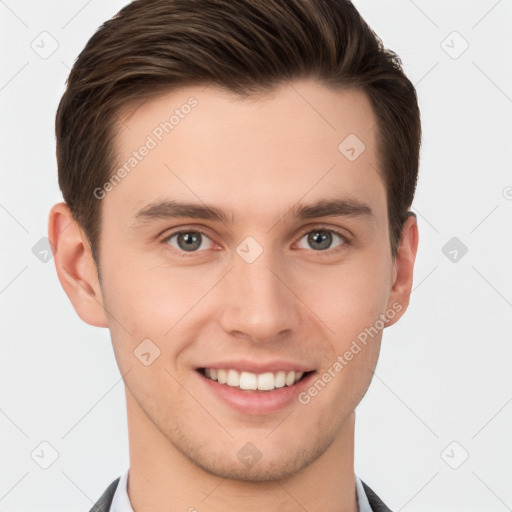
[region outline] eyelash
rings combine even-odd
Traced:
[[[317,231],[323,231],[333,233],[338,236],[343,242],[341,245],[333,249],[329,249],[317,251],[312,251],[320,254],[325,253],[332,254],[344,249],[350,242],[349,237],[340,231],[320,225],[318,225],[307,229],[300,234],[299,241],[307,234]],[[204,231],[198,228],[190,228],[188,229],[182,229],[168,234],[162,241],[163,244],[168,243],[170,239],[177,235],[185,233],[198,233],[204,236],[213,242],[210,236]],[[185,257],[193,256],[194,254],[203,251],[192,251],[188,253],[184,250],[179,253]]]

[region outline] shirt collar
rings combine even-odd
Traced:
[[[127,488],[129,468],[121,477],[118,485],[116,489],[110,509],[110,512],[134,512],[129,499]],[[355,476],[357,500],[359,512],[373,512],[369,502],[361,481],[357,474]]]
[[[129,499],[127,489],[128,478],[129,468],[121,477],[115,492],[110,508],[110,512],[134,512]]]

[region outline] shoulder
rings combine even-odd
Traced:
[[[114,495],[120,480],[120,477],[119,477],[111,483],[104,492],[101,496],[97,502],[92,508],[89,512],[109,512],[110,508]]]
[[[384,503],[374,491],[363,481],[361,481],[362,484],[373,512],[392,512]]]

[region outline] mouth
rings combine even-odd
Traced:
[[[292,387],[309,377],[315,370],[303,372],[299,371],[288,371],[266,372],[258,374],[244,371],[240,372],[234,369],[222,369],[198,368],[197,371],[205,378],[216,382],[222,385],[243,391],[252,392],[266,392],[273,391],[280,388]]]

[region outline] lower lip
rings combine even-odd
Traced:
[[[196,371],[200,378],[218,398],[236,410],[245,414],[260,415],[267,414],[278,411],[298,400],[298,395],[307,388],[309,384],[316,372],[312,372],[292,386],[286,386],[269,391],[249,390],[244,390],[219,383],[202,375],[199,371]]]

